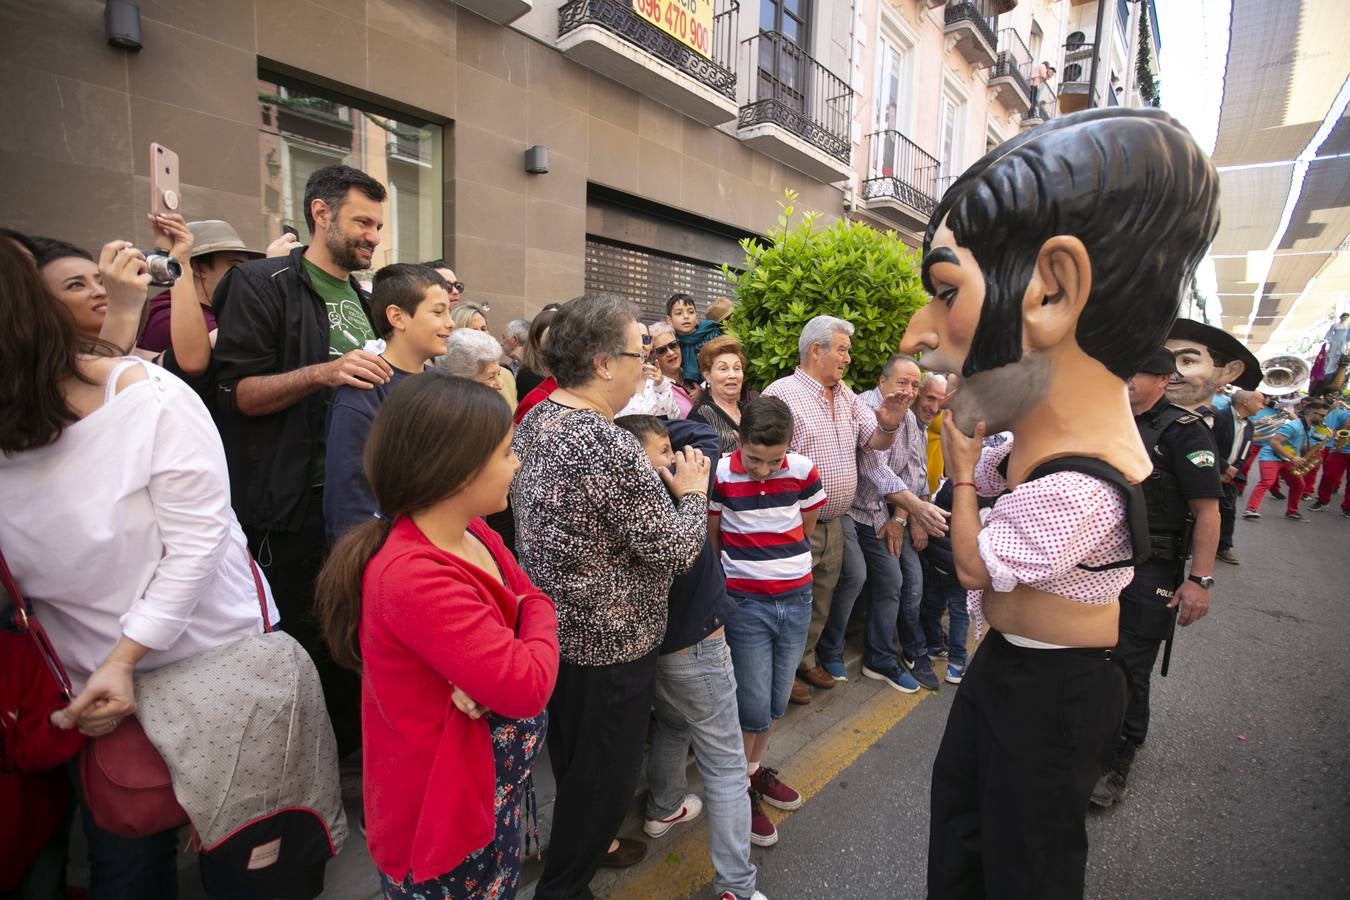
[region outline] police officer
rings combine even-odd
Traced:
[[[1199,416],[1166,400],[1166,385],[1177,371],[1172,352],[1160,348],[1127,383],[1134,419],[1155,468],[1143,486],[1148,515],[1150,558],[1136,569],[1134,579],[1121,594],[1119,636],[1115,652],[1128,671],[1130,691],[1120,740],[1093,792],[1092,803],[1105,808],[1120,800],[1136,749],[1143,743],[1148,729],[1150,677],[1162,642],[1172,637],[1174,610],[1180,609],[1177,623],[1185,627],[1208,613],[1220,527],[1219,501],[1223,494],[1214,435]],[[1188,555],[1191,560],[1189,575],[1184,568]]]

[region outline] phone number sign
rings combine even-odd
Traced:
[[[632,0],[634,10],[643,18],[705,57],[712,57],[713,0]]]

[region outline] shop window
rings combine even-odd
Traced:
[[[611,293],[625,297],[636,305],[640,321],[648,323],[664,319],[666,301],[673,293],[685,293],[694,298],[701,313],[705,311],[709,302],[719,297],[734,298],[734,290],[717,266],[588,238],[586,245],[585,287],[587,292]]]
[[[416,262],[442,256],[443,162],[443,128],[439,125],[382,109],[260,71],[258,84],[260,157],[265,227],[268,240],[280,235],[284,225],[294,226],[303,242],[309,242],[303,203],[305,185],[313,171],[331,164],[346,164],[366,172],[386,186],[385,223],[373,268],[396,262]]]

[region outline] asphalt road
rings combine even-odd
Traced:
[[[1090,816],[1089,898],[1211,898],[1350,897],[1350,700],[1350,659],[1343,647],[1344,620],[1350,613],[1350,523],[1335,510],[1308,512],[1305,524],[1282,519],[1282,504],[1267,501],[1260,522],[1238,522],[1237,547],[1242,566],[1219,565],[1212,614],[1180,634],[1168,679],[1154,678],[1150,739],[1139,753],[1123,804]],[[775,848],[755,851],[761,889],[769,898],[923,898],[930,771],[954,688],[945,684],[941,692],[921,703],[780,827],[781,839]]]

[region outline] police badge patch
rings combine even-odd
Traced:
[[[1201,450],[1187,454],[1186,458],[1199,468],[1213,467],[1215,464],[1215,456],[1213,452],[1206,450]]]

